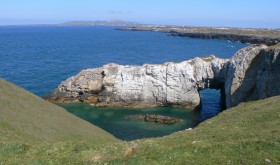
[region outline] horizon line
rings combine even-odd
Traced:
[[[126,23],[129,23],[137,25],[163,26],[167,26],[186,27],[199,27],[218,28],[230,28],[235,29],[233,28],[242,29],[263,29],[276,30],[280,30],[280,27],[259,27],[241,26],[224,26],[220,25],[215,26],[207,25],[191,25],[173,24],[169,24],[151,23],[153,24],[147,23],[140,23],[136,21],[129,21],[118,19],[112,19],[108,20],[76,20],[60,21],[60,23],[24,23],[6,24],[0,24],[0,27],[9,26],[72,26],[64,23],[74,22],[95,22],[102,21],[110,23],[116,23],[118,21]],[[76,27],[81,26],[110,26],[108,25],[71,25]],[[115,20],[116,22],[114,22]]]

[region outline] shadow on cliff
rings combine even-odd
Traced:
[[[253,101],[270,97],[280,95],[280,53],[276,54],[274,49],[270,49],[268,50],[262,50],[251,62],[250,66],[246,71],[243,79],[240,86],[237,89],[232,95],[230,100],[231,102],[231,107],[236,106],[240,103],[243,102]]]

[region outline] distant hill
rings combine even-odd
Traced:
[[[21,88],[2,79],[0,79],[0,144],[10,143],[8,142],[33,143],[47,141],[53,142],[62,141],[69,141],[73,140],[78,141],[80,140],[93,142],[99,144],[117,141],[113,136],[97,127],[69,113],[62,108],[46,101]],[[1,151],[1,145],[0,146]]]
[[[110,21],[71,21],[60,24],[57,25],[64,26],[129,26],[140,25],[139,23],[127,21],[119,20],[114,20]]]
[[[99,20],[97,21],[70,21],[62,23],[52,24],[30,24],[12,25],[7,25],[10,26],[48,26],[46,27],[51,26],[113,26],[126,27],[124,26],[131,27],[137,26],[144,25],[136,22],[135,22],[119,20],[115,20],[107,21]]]

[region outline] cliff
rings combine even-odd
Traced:
[[[226,97],[226,101],[227,107],[232,107],[237,105],[241,102],[251,101],[255,100],[264,99],[273,96],[280,95],[280,48],[276,46],[269,47],[264,45],[259,46],[253,46],[242,49],[235,54],[226,65],[225,86]]]
[[[245,101],[262,99],[280,94],[280,64],[279,55],[280,49],[276,47],[269,47],[265,45],[247,47],[239,51],[230,59],[222,59],[211,56],[207,58],[197,58],[179,63],[174,63],[170,62],[159,65],[146,64],[142,66],[126,66],[114,64],[109,64],[100,68],[88,69],[82,71],[77,75],[70,78],[60,84],[58,88],[44,98],[52,102],[72,102],[79,101],[89,103],[96,106],[177,106],[193,109],[199,107],[200,103],[199,91],[208,88],[221,89],[223,96],[225,93],[225,100],[227,107],[235,106],[239,103]]]
[[[224,75],[222,68],[224,64],[227,60],[216,58],[214,55],[207,58],[197,58],[179,63],[173,63],[171,62],[160,65],[154,65],[146,64],[142,66],[125,66],[114,64],[109,64],[99,68],[83,70],[77,75],[68,79],[60,84],[58,88],[53,91],[50,95],[45,96],[46,99],[53,102],[67,102],[80,101],[90,103],[96,106],[180,106],[188,108],[194,108],[200,105],[200,101],[199,90],[210,87],[213,88],[220,88]]]

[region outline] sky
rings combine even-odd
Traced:
[[[207,26],[241,27],[270,28],[280,28],[280,0],[0,0],[0,25],[29,24],[54,23],[60,23],[68,21],[84,21],[107,20],[116,20],[114,19],[150,24],[173,25]]]

